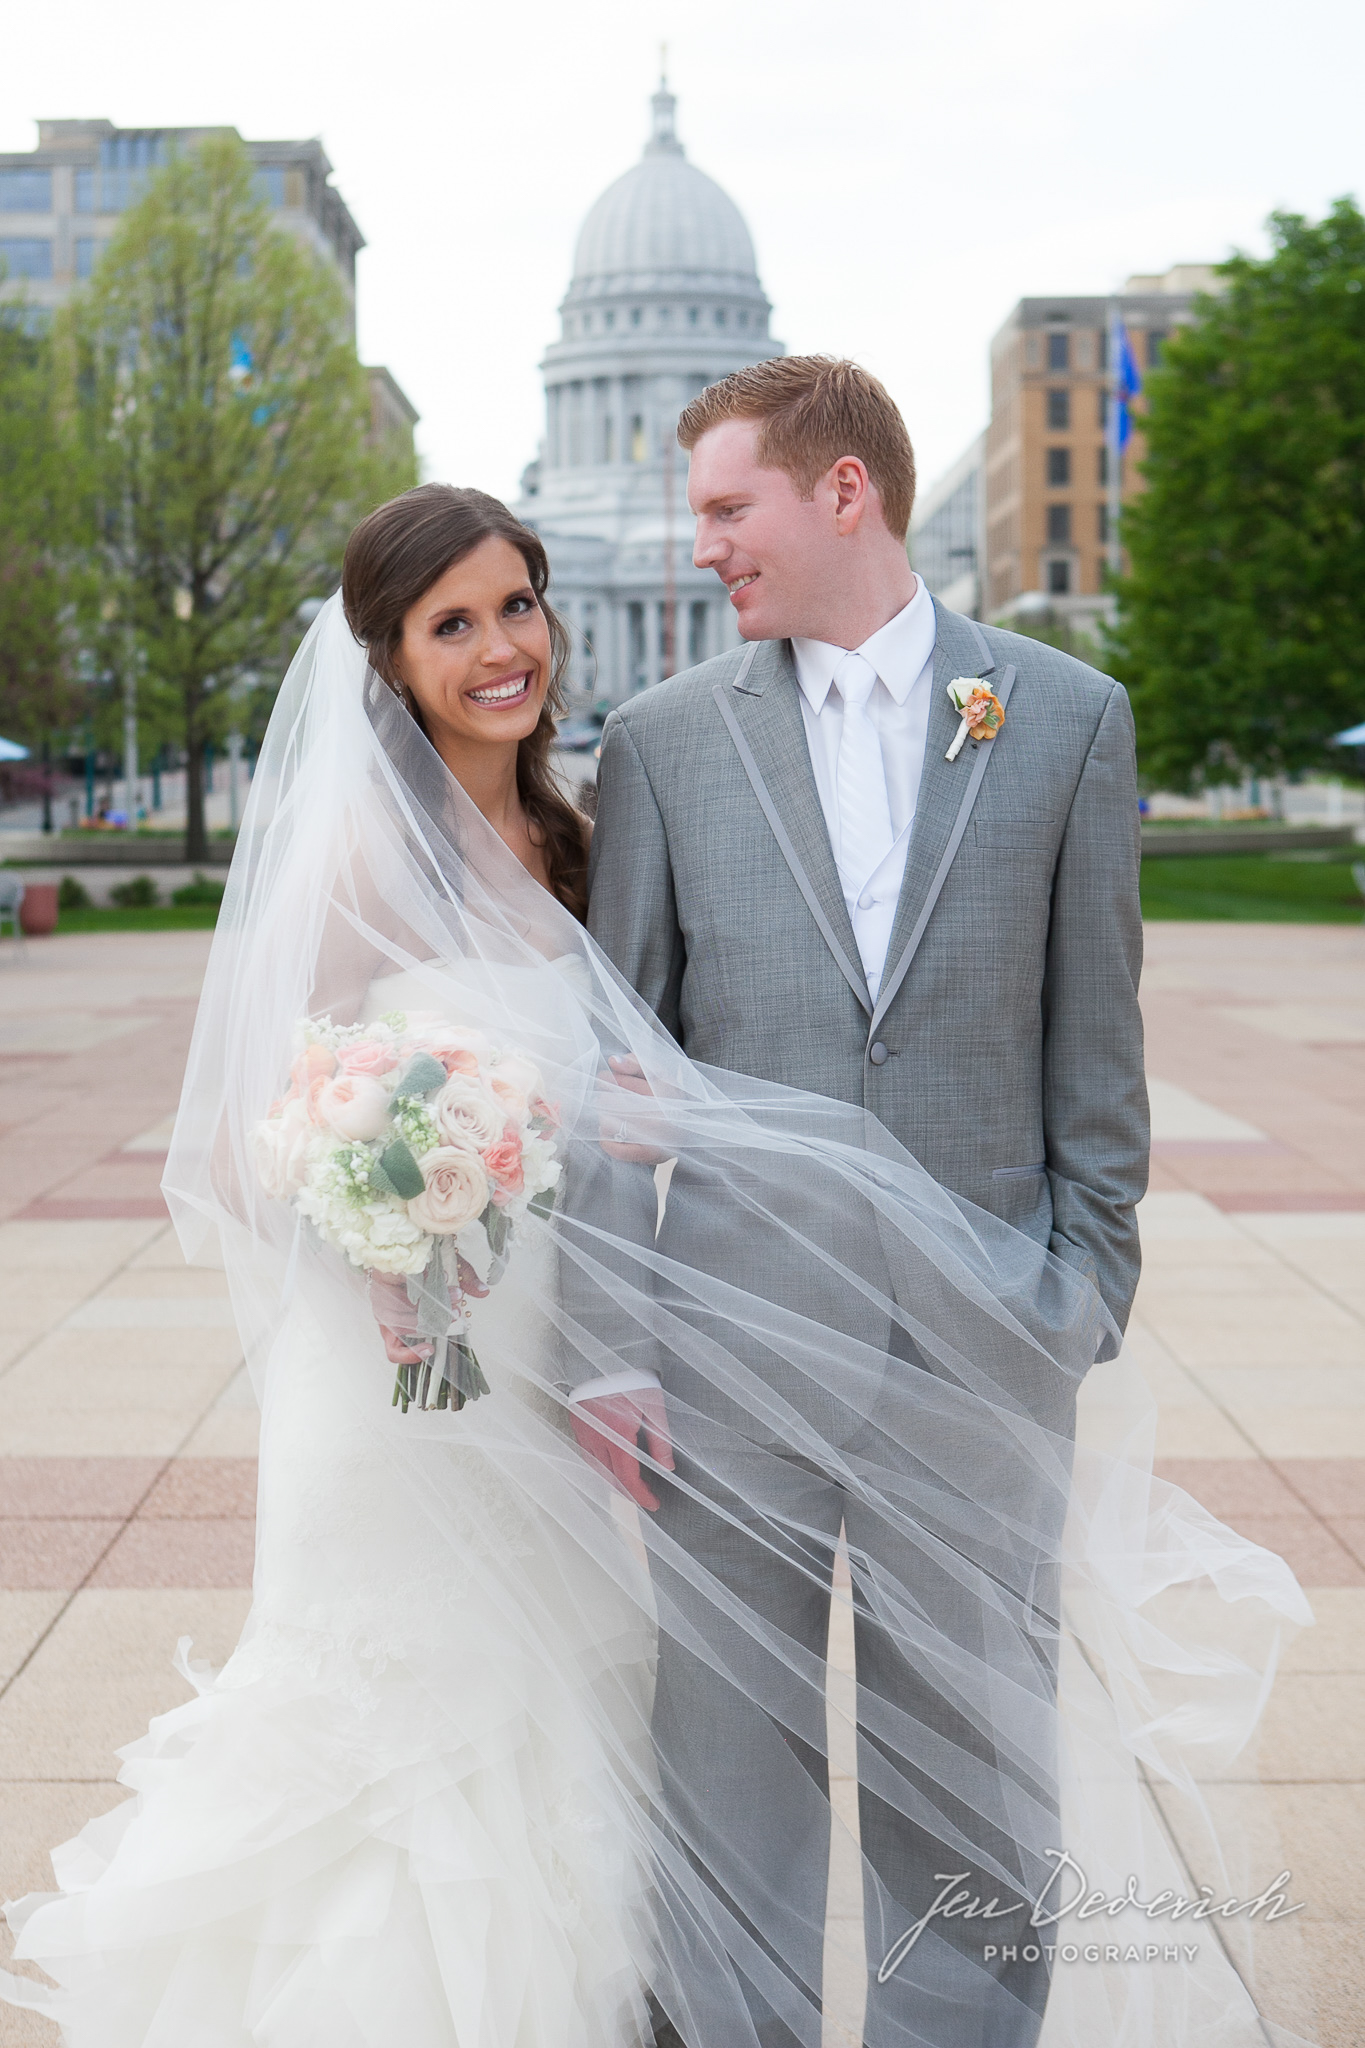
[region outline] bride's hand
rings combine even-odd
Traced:
[[[631,1125],[624,1117],[609,1112],[600,1117],[599,1136],[602,1149],[609,1157],[626,1162],[657,1166],[673,1155],[667,1151],[646,1143],[629,1142]],[[638,1060],[632,1055],[609,1056],[609,1071],[599,1073],[599,1081],[617,1087],[634,1095],[652,1097],[654,1092]],[[635,1130],[641,1129],[638,1120],[632,1120]]]
[[[640,1468],[639,1445],[642,1434],[649,1457],[667,1472],[676,1468],[663,1391],[655,1387],[632,1392],[575,1400],[569,1410],[573,1431],[580,1448],[640,1507],[654,1513],[661,1504],[646,1482]]]
[[[368,1289],[371,1308],[379,1328],[389,1362],[396,1365],[419,1362],[431,1355],[433,1344],[431,1339],[417,1337],[415,1331],[416,1311],[408,1296],[405,1276],[371,1270]],[[462,1291],[472,1298],[484,1298],[489,1290],[462,1255],[459,1259],[459,1280]]]

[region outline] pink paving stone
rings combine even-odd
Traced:
[[[114,1516],[122,1520],[132,1513],[163,1467],[164,1459],[109,1456],[105,1457],[37,1457],[0,1459],[0,1517],[33,1519]]]
[[[18,1221],[169,1220],[169,1212],[163,1199],[159,1195],[152,1197],[38,1199],[13,1213],[13,1219]]]
[[[196,1520],[253,1519],[256,1505],[257,1460],[248,1458],[188,1457],[172,1461],[140,1510],[140,1518],[152,1520]]]
[[[1330,1526],[1344,1546],[1365,1566],[1365,1516],[1331,1518]]]
[[[153,1520],[140,1518],[129,1523],[90,1581],[91,1586],[122,1589],[189,1588],[239,1589],[251,1586],[254,1557],[254,1522],[242,1519],[202,1520]]]
[[[1291,1517],[1262,1517],[1239,1514],[1222,1518],[1239,1534],[1283,1557],[1304,1588],[1365,1587],[1365,1563],[1343,1544],[1330,1527],[1307,1513]]]
[[[0,1588],[7,1590],[75,1589],[84,1581],[121,1526],[118,1520],[12,1520],[0,1521]]]
[[[1189,1493],[1220,1520],[1240,1516],[1297,1516],[1306,1512],[1305,1495],[1296,1491],[1290,1479],[1260,1459],[1162,1458],[1154,1463],[1157,1475]],[[1308,1468],[1317,1465],[1317,1460],[1296,1461]]]
[[[1344,1517],[1365,1516],[1365,1458],[1286,1458],[1275,1460],[1275,1467],[1289,1487],[1316,1512],[1334,1520]]]

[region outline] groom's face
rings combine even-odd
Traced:
[[[725,584],[744,640],[800,636],[823,637],[819,629],[845,566],[837,484],[824,477],[806,499],[784,471],[760,466],[756,453],[758,422],[732,419],[709,430],[694,444],[689,461],[688,501],[697,519],[694,564],[715,570]]]

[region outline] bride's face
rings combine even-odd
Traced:
[[[535,731],[550,679],[552,658],[548,626],[529,579],[527,566],[519,551],[503,537],[490,537],[446,571],[407,612],[394,666],[421,711],[431,742],[443,753],[448,746],[515,744]]]

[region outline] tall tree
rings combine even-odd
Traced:
[[[1122,582],[1112,660],[1132,691],[1142,774],[1152,785],[1181,790],[1328,765],[1330,735],[1365,716],[1365,220],[1352,200],[1342,198],[1319,224],[1289,213],[1272,216],[1273,252],[1261,261],[1240,254],[1219,268],[1226,288],[1201,303],[1198,323],[1172,338],[1148,386],[1146,489],[1123,515],[1131,571]]]
[[[73,682],[75,646],[69,623],[80,563],[75,546],[76,476],[62,442],[55,396],[50,336],[24,302],[9,301],[0,307],[0,732],[37,748],[57,737],[76,712]]]
[[[414,481],[409,455],[372,444],[368,384],[352,343],[350,310],[339,278],[327,261],[276,225],[254,192],[251,160],[238,140],[220,135],[162,168],[121,223],[87,291],[71,304],[66,329],[74,405],[91,477],[92,528],[102,568],[102,588],[92,624],[109,668],[136,675],[140,725],[149,740],[175,737],[187,756],[187,855],[202,860],[207,850],[203,795],[203,756],[236,721],[235,694],[261,670],[276,669],[301,602],[336,585],[345,533],[365,509]]]

